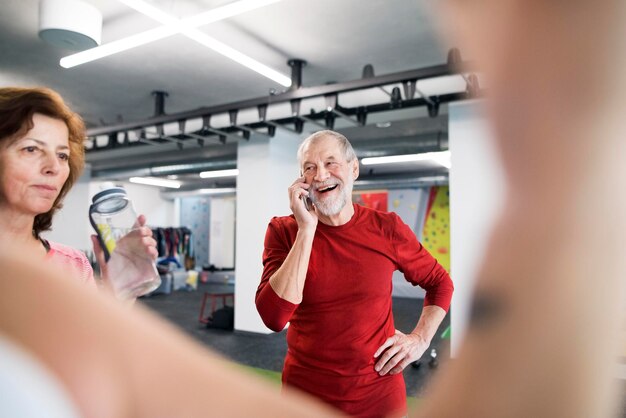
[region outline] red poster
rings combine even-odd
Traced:
[[[388,194],[385,190],[385,192],[361,193],[353,193],[353,202],[354,202],[363,206],[377,210],[387,212],[388,210]]]

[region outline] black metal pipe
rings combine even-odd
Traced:
[[[458,74],[458,71],[445,64],[418,69],[388,74],[365,79],[359,79],[346,82],[310,87],[304,87],[279,94],[208,107],[203,107],[193,110],[148,118],[140,121],[130,122],[107,126],[92,128],[87,131],[88,136],[104,135],[115,132],[132,130],[154,125],[175,122],[181,119],[190,119],[205,116],[209,114],[225,113],[231,110],[257,107],[261,105],[280,103],[298,99],[306,99],[332,94],[342,93],[409,81],[449,75]],[[471,63],[463,63],[462,68],[471,68]]]
[[[156,90],[158,91],[153,91],[152,93],[155,97],[155,108],[154,117],[159,117],[165,115],[165,97],[168,97],[168,93],[164,91],[160,91]]]
[[[299,89],[302,85],[302,70],[305,65],[306,67],[307,61],[300,59],[290,59],[287,63],[291,68],[291,83],[290,90],[295,90]]]
[[[218,136],[220,142],[224,143],[227,137],[237,140],[242,138],[237,135],[239,131],[246,130],[256,131],[267,128],[269,136],[274,136],[276,128],[281,128],[296,133],[301,133],[303,128],[303,122],[315,124],[321,129],[333,129],[336,115],[332,112],[338,110],[342,117],[350,116],[357,119],[353,122],[364,125],[368,114],[393,110],[394,108],[390,102],[350,108],[338,107],[332,111],[323,110],[319,112],[299,116],[295,115],[269,121],[265,119],[267,107],[263,105],[258,106],[260,121],[239,125],[222,127],[218,129],[209,126],[210,116],[205,117],[205,125],[199,131],[177,134],[177,138],[183,141],[195,141],[199,135],[204,137],[212,135]],[[440,104],[461,100],[468,97],[466,93],[453,93],[429,98],[417,98],[401,101],[398,108],[406,109],[416,107],[427,106],[431,117],[437,116]],[[154,140],[131,142],[124,146],[131,146],[154,145]],[[112,149],[110,145],[102,147],[94,147],[87,152],[91,153]],[[438,109],[431,109],[431,105],[436,102]]]

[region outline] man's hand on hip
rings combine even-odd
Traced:
[[[379,358],[375,366],[375,370],[382,376],[388,374],[398,374],[411,363],[419,359],[429,346],[428,342],[423,339],[420,335],[414,334],[405,334],[397,330],[394,335],[386,340],[378,349],[374,355],[375,358]]]

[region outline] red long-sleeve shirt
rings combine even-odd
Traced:
[[[374,370],[374,352],[395,331],[392,312],[392,275],[395,270],[401,270],[408,281],[427,290],[424,305],[436,305],[448,310],[453,290],[452,281],[447,273],[418,241],[409,227],[394,213],[379,212],[354,204],[355,212],[349,223],[339,226],[329,226],[319,222],[315,234],[301,303],[297,305],[280,298],[269,284],[269,279],[285,260],[295,240],[298,227],[293,216],[273,218],[268,226],[263,257],[264,272],[256,295],[257,308],[265,324],[274,331],[280,331],[290,321],[287,337],[288,350],[283,371],[283,382],[312,394],[352,415],[364,417],[379,417],[394,411],[402,411],[406,408],[405,389],[402,374],[381,376]]]

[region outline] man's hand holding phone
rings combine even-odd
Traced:
[[[311,227],[315,228],[317,224],[318,218],[313,204],[308,196],[310,185],[306,183],[304,177],[300,177],[289,187],[290,203],[290,207],[300,227],[300,228],[307,227]]]
[[[313,210],[313,204],[311,200],[308,196],[303,195],[302,197],[301,195],[301,199],[303,202],[306,210],[309,211]]]

